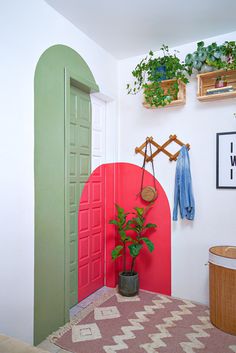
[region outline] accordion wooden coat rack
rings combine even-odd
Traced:
[[[180,150],[175,153],[176,154],[172,154],[165,148],[173,142],[177,143],[178,145],[183,146],[185,145],[188,149],[189,150],[190,149],[190,145],[189,144],[185,144],[181,141],[178,139],[176,135],[170,135],[169,138],[164,144],[160,145],[155,141],[154,141],[153,137],[147,137],[145,142],[139,147],[135,147],[135,153],[139,153],[145,157],[145,152],[143,151],[146,147],[146,143],[151,143],[157,149],[150,155],[146,154],[146,162],[148,162],[152,160],[161,152],[162,152],[168,156],[170,161],[176,161],[178,156],[180,152]]]

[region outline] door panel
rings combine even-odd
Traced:
[[[104,210],[104,183],[103,172],[98,175],[94,173],[95,175],[91,177],[84,190],[81,199],[79,213],[78,258],[78,276],[79,280],[78,287],[78,299],[80,301],[104,285],[104,246],[105,238],[104,233],[105,233]]]
[[[105,153],[106,145],[106,103],[94,97],[91,97],[92,107],[92,114],[93,118],[92,129],[92,171],[93,171],[99,166],[106,162],[106,157]]]
[[[96,172],[90,178],[89,182],[85,184],[80,201],[79,221],[78,252],[79,256],[78,261],[78,279],[78,297],[80,301],[102,286],[104,285],[104,249],[105,243],[104,196],[104,175],[102,171]],[[92,130],[92,159],[93,169],[102,164],[105,160],[105,103],[93,97],[92,100],[93,119]],[[86,172],[86,166],[82,160],[83,166],[81,163],[81,172]],[[86,140],[83,140],[83,147],[86,147]]]
[[[70,270],[69,278],[70,296],[70,308],[78,303],[78,206],[80,197],[84,186],[90,174],[91,166],[91,108],[89,95],[76,87],[71,85],[70,90],[70,103],[69,122],[66,122],[68,163],[67,168],[68,172],[67,179],[67,188],[69,195],[68,199],[70,204],[66,206],[67,234],[69,234],[70,250],[70,262],[69,266]],[[85,241],[79,252],[83,259],[88,257]],[[86,229],[88,222],[86,214],[82,214],[82,220],[81,225],[84,230]],[[85,278],[86,271],[84,271],[83,278]],[[85,196],[88,200],[88,194],[86,197],[86,189]]]

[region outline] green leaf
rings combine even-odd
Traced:
[[[140,233],[140,226],[136,226],[135,228],[132,228],[133,231],[138,234]]]
[[[140,217],[135,217],[132,219],[134,223],[139,224],[137,225],[142,226],[144,221],[145,220],[140,219]]]
[[[126,232],[122,229],[121,229],[118,231],[121,237],[121,240],[124,241],[126,240]]]
[[[202,66],[202,62],[199,60],[194,60],[193,65],[193,66],[196,70],[200,70]]]
[[[152,252],[154,250],[154,246],[153,242],[149,239],[145,237],[142,237],[141,240],[143,240],[146,244],[150,252]]]
[[[133,239],[131,237],[127,236],[126,237],[126,241],[132,241]]]
[[[204,47],[204,41],[201,41],[197,43],[197,48],[201,48]]]
[[[144,208],[135,207],[134,209],[136,210],[138,215],[142,216],[144,212]]]
[[[124,217],[125,213],[124,215],[124,209],[122,208],[117,204],[114,206],[116,206],[117,214],[118,212],[118,217]]]
[[[201,50],[198,55],[198,57],[199,61],[204,62],[205,61],[207,57],[207,53],[206,50]]]
[[[155,224],[150,223],[146,224],[144,228],[146,229],[149,228],[155,228],[158,226]]]
[[[123,213],[124,213],[124,209],[122,208],[117,204],[115,204],[115,206],[117,210],[118,213],[122,212]]]
[[[187,54],[185,58],[185,62],[187,65],[191,65],[193,62],[193,58],[192,54]]]
[[[137,257],[139,255],[140,251],[142,248],[143,247],[142,244],[132,244],[128,246],[128,247],[130,251],[130,255],[133,257]]]
[[[113,224],[118,226],[119,224],[120,223],[116,220],[111,220],[110,219],[109,224]]]
[[[216,50],[214,53],[214,57],[217,59],[219,59],[221,56],[221,51],[220,50]]]
[[[117,259],[118,257],[122,256],[121,252],[123,248],[123,246],[121,245],[117,245],[112,251],[111,255],[113,260]]]

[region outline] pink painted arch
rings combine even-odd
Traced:
[[[111,251],[116,246],[118,239],[114,225],[109,224],[109,220],[115,218],[115,202],[129,212],[135,207],[144,207],[148,204],[139,197],[142,170],[139,166],[128,163],[112,163],[99,166],[91,175],[84,188],[80,202],[80,210],[83,210],[82,206],[88,197],[88,190],[93,190],[98,176],[102,182],[100,186],[96,185],[97,189],[97,197],[95,194],[95,207],[99,197],[101,212],[101,217],[98,222],[101,231],[105,236],[101,236],[101,241],[105,241],[104,252],[101,256],[101,266],[104,266],[104,283],[110,287],[115,287],[117,283],[118,272],[121,270],[121,261],[114,262],[111,258]],[[157,229],[146,234],[153,241],[155,248],[151,255],[146,249],[142,249],[142,253],[137,260],[136,266],[140,279],[140,288],[151,291],[164,294],[171,295],[171,220],[169,203],[165,191],[156,179],[156,184],[158,196],[152,207],[149,211],[146,218],[147,222],[156,223]],[[153,185],[153,177],[149,172],[145,171],[145,185]],[[88,219],[91,224],[88,224],[88,229],[92,228],[94,220],[92,214]],[[77,220],[80,222],[80,213]],[[90,203],[94,203],[91,197]],[[93,204],[91,204],[91,209],[93,208]]]

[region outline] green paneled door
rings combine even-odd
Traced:
[[[90,172],[90,126],[91,122],[89,94],[98,90],[95,80],[86,62],[71,48],[61,45],[55,45],[44,52],[39,60],[35,73],[35,211],[35,271],[34,302],[34,344],[38,344],[54,331],[65,324],[69,319],[69,306],[76,302],[77,272],[76,266],[77,258],[77,209],[82,187]]]
[[[78,217],[78,209],[79,201],[84,184],[88,180],[91,170],[91,105],[89,95],[71,84],[70,87],[70,102],[66,116],[66,162],[67,168],[66,189],[68,194],[66,197],[67,202],[65,219],[66,221],[66,232],[69,236],[69,254],[70,252],[69,267],[70,274],[69,276],[70,308],[77,304],[78,300]]]

